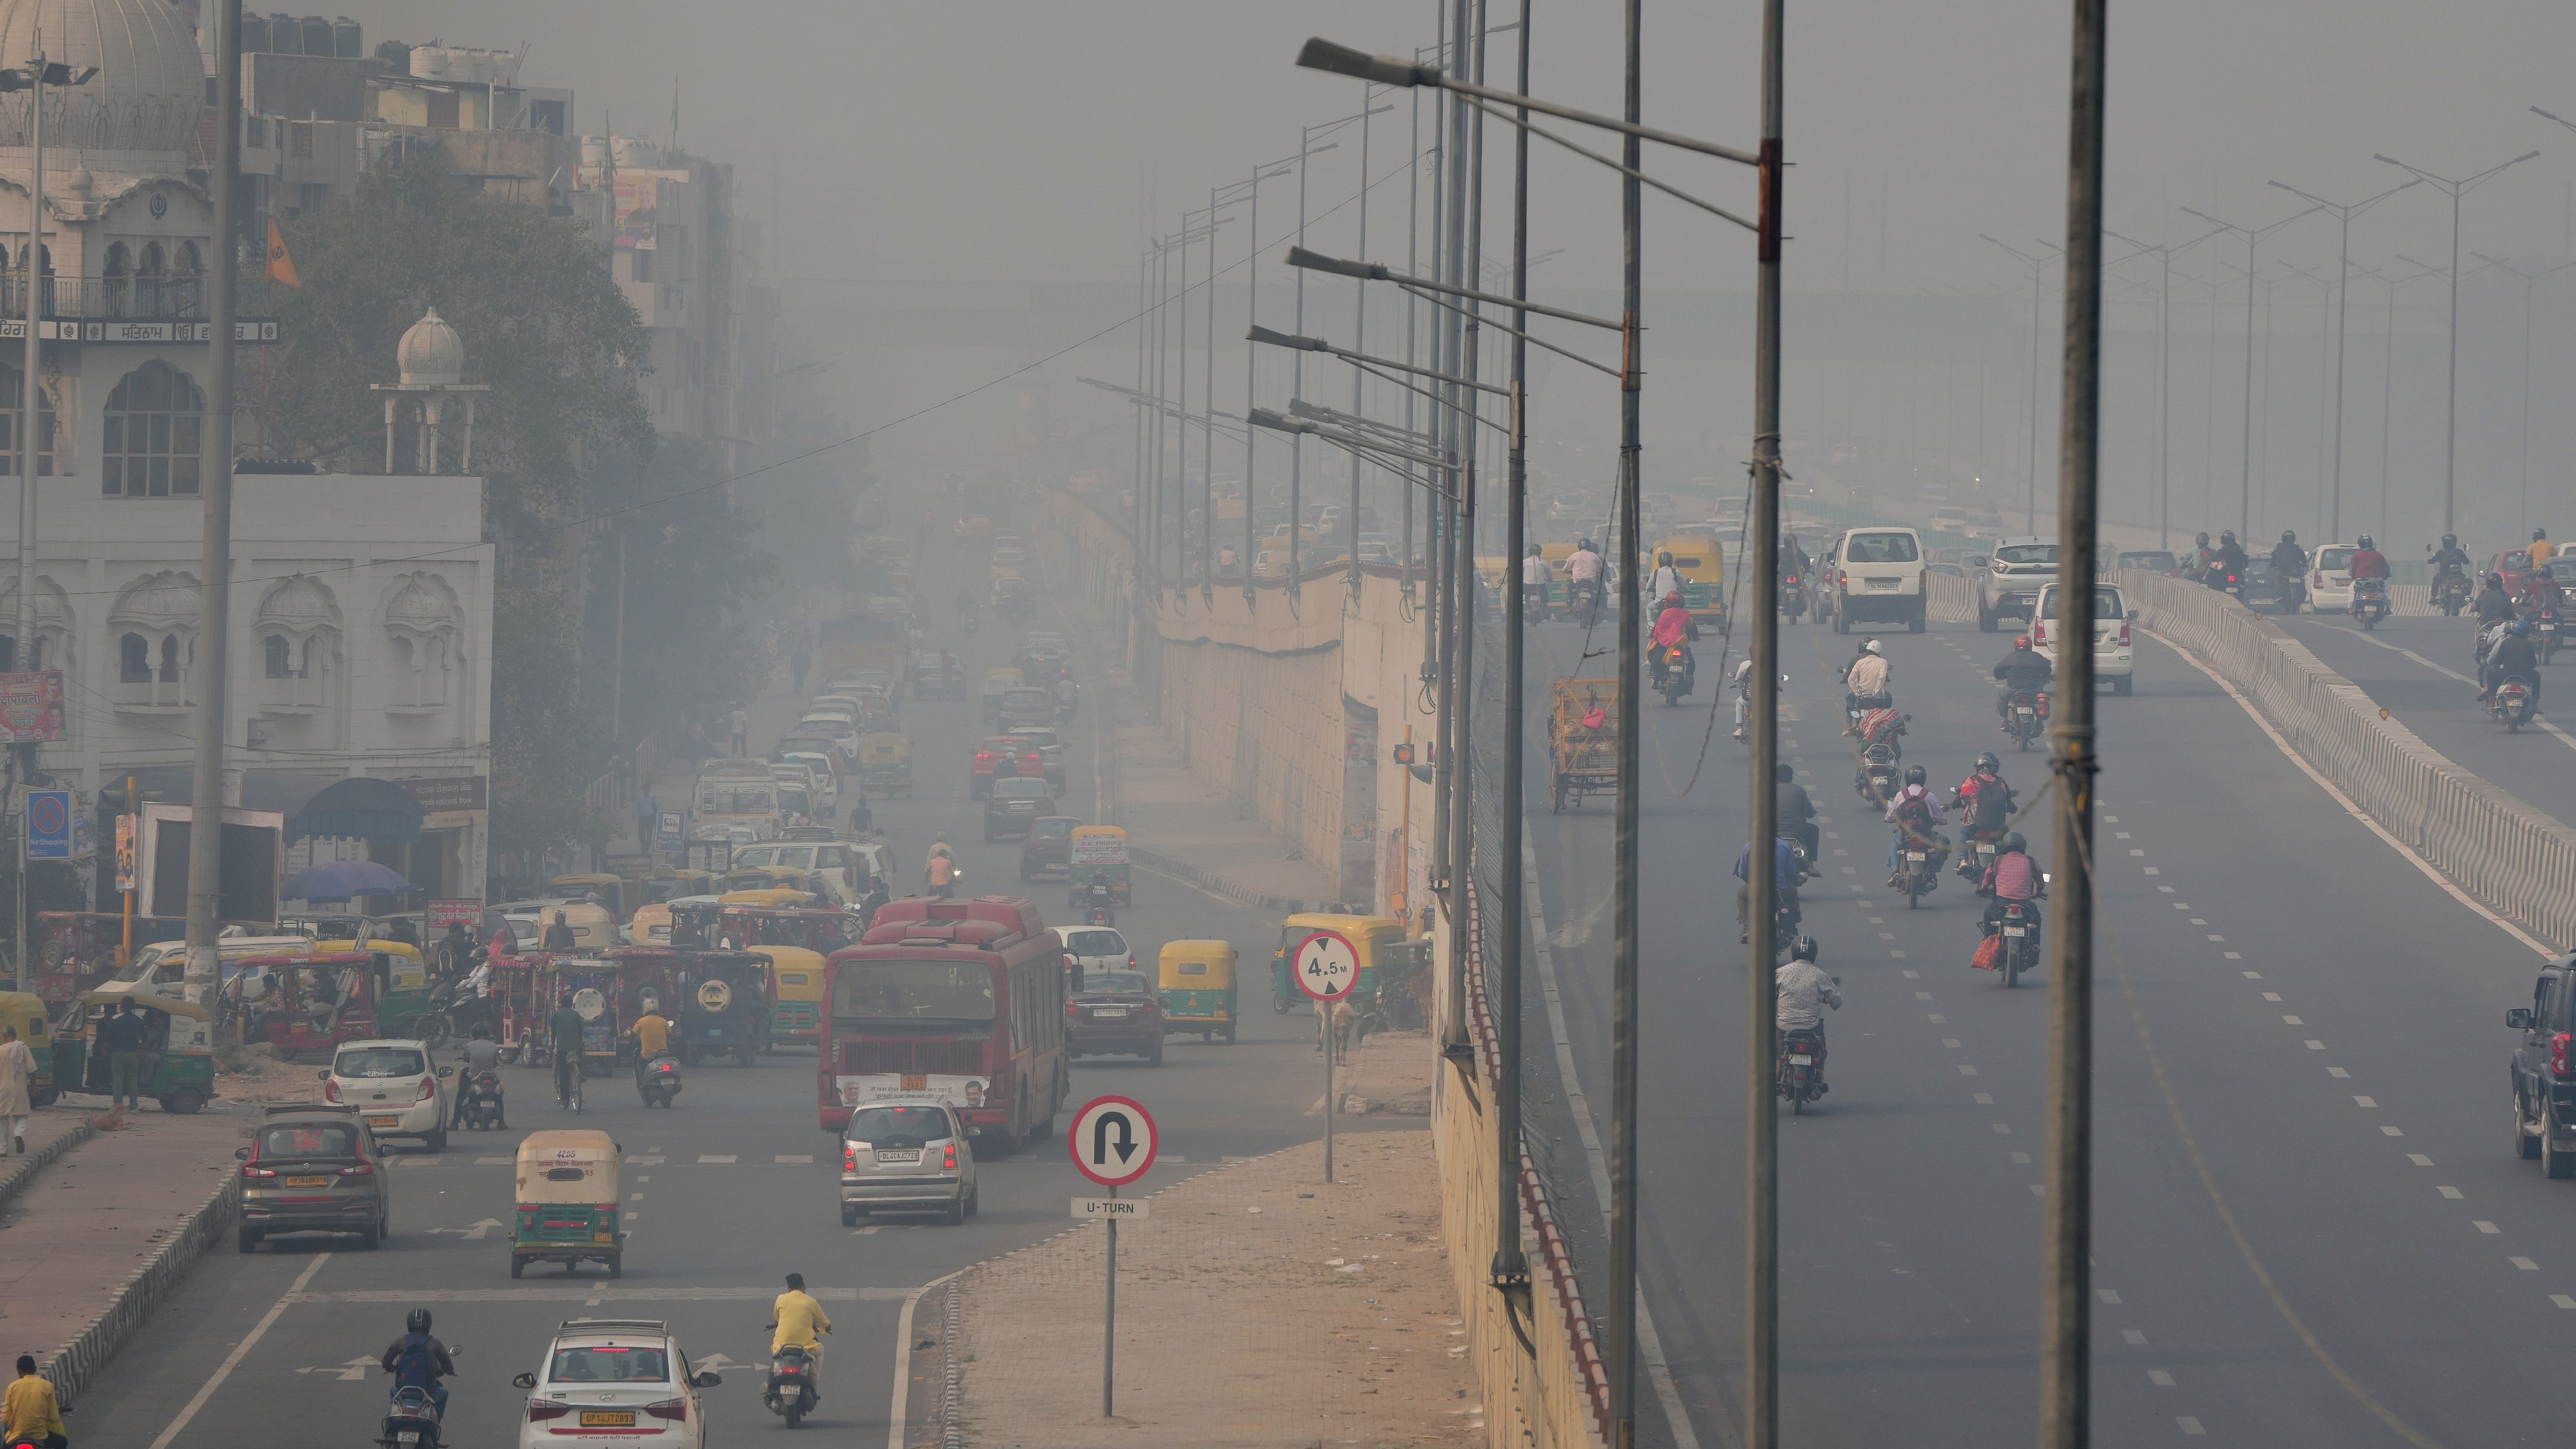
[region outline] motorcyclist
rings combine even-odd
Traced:
[[[1775,1027],[1783,1035],[1794,1030],[1814,1035],[1817,1076],[1821,1080],[1825,1043],[1822,1006],[1839,1010],[1843,1001],[1835,981],[1816,964],[1820,948],[1812,936],[1801,934],[1792,946],[1791,959],[1775,970]]]
[[[786,1291],[777,1297],[773,1305],[774,1336],[771,1351],[773,1357],[789,1346],[805,1349],[808,1364],[806,1381],[817,1403],[821,1400],[819,1377],[822,1349],[821,1336],[832,1330],[831,1322],[816,1299],[806,1292],[802,1274],[790,1273],[785,1276]]]
[[[573,993],[567,989],[559,995],[557,1005],[548,1017],[548,1037],[552,1060],[553,1077],[559,1108],[571,1105],[581,1069],[586,1022],[573,1004]]]
[[[2248,556],[2232,530],[2222,530],[2220,541],[2215,550],[2217,559],[2229,569],[2241,575],[2248,561]]]
[[[426,1307],[414,1307],[407,1316],[406,1331],[385,1350],[379,1362],[394,1378],[393,1390],[417,1386],[429,1394],[437,1416],[442,1423],[450,1392],[438,1380],[458,1373],[447,1347],[431,1334],[432,1314]]]
[[[2536,564],[2526,578],[2518,603],[2524,608],[2536,611],[2545,607],[2555,610],[2563,601],[2563,589],[2552,568]]]
[[[2503,574],[2491,571],[2472,605],[2472,613],[2482,625],[2512,620],[2516,614],[2515,605],[2505,589]]]
[[[1999,758],[1991,752],[1983,752],[1977,757],[1971,773],[1954,791],[1953,806],[1958,810],[1963,827],[1971,838],[1988,833],[2000,833],[2015,809],[2014,790],[2001,778]]]
[[[2443,537],[2441,547],[2432,554],[2429,560],[2438,575],[2445,572],[2466,572],[2471,562],[2470,556],[2460,547],[2454,534],[2446,533]],[[2366,535],[2361,541],[2364,548],[2370,547],[2370,541]]]
[[[2217,557],[2206,532],[2196,534],[2193,554],[2183,569],[2184,576],[2198,580],[2205,580]]]
[[[1546,584],[1551,580],[1551,569],[1544,558],[1541,545],[1531,544],[1521,566],[1521,582],[1524,609],[1533,619],[1544,602]]]
[[[637,1048],[634,1064],[634,1076],[640,1092],[644,1082],[648,1064],[655,1058],[669,1054],[673,1023],[659,1013],[657,1000],[648,1000],[642,1013],[635,1020],[626,1034],[636,1042]]]
[[[2286,594],[2291,589],[2303,587],[2309,555],[2296,542],[2294,530],[2284,530],[2281,540],[2271,553],[2270,560],[2274,569],[2276,586]]]
[[[1684,604],[1681,592],[1677,588],[1664,596],[1652,630],[1649,654],[1653,678],[1658,688],[1664,683],[1668,670],[1666,656],[1671,647],[1680,646],[1683,650],[1686,671],[1694,661],[1687,646],[1697,633],[1696,626]]]
[[[2518,677],[2526,683],[2535,711],[2540,703],[2540,678],[2538,657],[2531,640],[2531,625],[2518,619],[2505,627],[2504,635],[2489,651],[2481,669],[2481,689],[2477,698],[2482,702],[2490,700],[2497,686],[2507,677]]]
[[[472,1027],[470,1039],[463,1046],[461,1055],[464,1067],[450,1126],[463,1126],[466,1102],[480,1089],[476,1084],[486,1074],[493,1076],[496,1098],[500,1094],[499,1047],[490,1038],[490,1029],[478,1022]],[[506,1130],[506,1106],[504,1100],[498,1103],[500,1119],[495,1125]]]
[[[1779,905],[1793,925],[1799,918],[1798,886],[1803,877],[1798,866],[1795,848],[1787,838],[1774,838],[1772,843],[1775,889]],[[1749,841],[1740,853],[1735,872],[1739,882],[1737,908],[1740,942],[1749,940],[1749,874],[1752,846]]]
[[[1779,574],[1784,579],[1795,577],[1803,579],[1808,573],[1811,561],[1800,546],[1794,533],[1784,531],[1778,564]]]
[[[2387,579],[2390,575],[2388,561],[2377,548],[2371,536],[2365,533],[2358,540],[2356,549],[2349,562],[2350,576],[2357,581],[2366,578]],[[2455,545],[2451,552],[2457,552]]]
[[[2012,651],[1990,671],[1999,684],[1995,710],[1999,717],[2008,717],[2013,697],[2021,693],[2035,693],[2047,689],[2053,681],[2053,666],[2047,658],[2038,654],[2029,635],[2015,636]]]
[[[1928,788],[1926,768],[1918,764],[1906,768],[1901,786],[1889,800],[1883,818],[1897,827],[1891,838],[1889,854],[1890,886],[1903,886],[1906,867],[1902,853],[1910,848],[1927,851],[1927,869],[1935,879],[1947,860],[1951,842],[1936,831],[1944,822],[1941,804]]]
[[[0,1403],[0,1431],[5,1431],[5,1444],[14,1449],[67,1449],[68,1441],[54,1384],[39,1374],[34,1356],[22,1353],[15,1361],[17,1377],[11,1380]]]
[[[1807,875],[1821,873],[1815,861],[1819,851],[1819,828],[1815,823],[1817,812],[1806,790],[1794,780],[1794,768],[1785,762],[1775,765],[1775,810],[1778,830],[1794,836],[1806,851],[1808,862]]]
[[[957,873],[957,863],[947,843],[942,837],[930,848],[925,865],[925,878],[928,891],[932,896],[942,899],[953,898],[954,883]]]
[[[2019,831],[2007,833],[2001,842],[1994,864],[1987,869],[1977,893],[1992,898],[1981,922],[1986,934],[1994,934],[2007,902],[2032,903],[2041,895],[2042,887],[2039,870],[2027,851],[2027,841]]]
[[[1580,595],[1587,610],[1596,609],[1599,601],[1599,585],[1604,566],[1602,557],[1589,537],[1579,539],[1577,549],[1565,560],[1571,593]]]
[[[1657,566],[1650,576],[1645,597],[1658,599],[1681,592],[1685,582],[1674,563],[1670,550],[1659,550],[1657,557]]]
[[[1846,715],[1872,701],[1879,707],[1886,707],[1890,699],[1890,678],[1893,666],[1885,659],[1881,642],[1872,637],[1862,643],[1856,656],[1845,668],[1844,681],[1846,685],[1845,707]],[[1856,726],[1848,722],[1843,733],[1852,734]]]

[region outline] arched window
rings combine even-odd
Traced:
[[[132,296],[132,261],[130,248],[124,242],[113,242],[107,249],[102,276],[103,298],[109,315],[129,315]]]
[[[265,669],[266,677],[273,679],[283,679],[295,677],[293,653],[288,640],[282,635],[272,633],[264,639]]]
[[[151,652],[149,643],[142,634],[129,632],[122,635],[119,644],[119,682],[129,684],[146,684],[152,680]]]
[[[194,496],[198,494],[204,394],[188,375],[155,359],[126,375],[109,395],[104,422],[101,467],[103,495],[113,497]]]
[[[172,280],[165,285],[174,295],[173,300],[180,315],[204,316],[208,306],[208,284],[198,246],[192,242],[180,242],[172,255]]]
[[[14,366],[0,362],[0,477],[14,478],[19,475],[20,461],[17,455],[17,433],[22,401],[23,372]],[[55,475],[56,427],[55,395],[52,389],[39,387],[37,434],[38,441],[37,471],[40,476]]]

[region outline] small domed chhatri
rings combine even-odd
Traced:
[[[465,349],[461,336],[432,307],[405,332],[397,346],[397,360],[402,387],[451,386],[464,381]]]

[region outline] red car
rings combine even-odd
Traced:
[[[2497,553],[2489,565],[2489,572],[2502,574],[2506,593],[2512,598],[2519,600],[2531,571],[2531,558],[2527,551],[2518,549]],[[2483,586],[2484,579],[2473,581],[2473,588]]]
[[[1083,973],[1081,991],[1065,1002],[1065,1043],[1068,1056],[1130,1054],[1144,1057],[1148,1065],[1159,1066],[1163,1060],[1164,1029],[1159,1001],[1142,971],[1092,970]]]
[[[1020,878],[1023,882],[1039,878],[1060,869],[1070,874],[1071,833],[1081,822],[1077,816],[1046,816],[1033,821],[1023,842],[1020,865]]]
[[[1006,735],[985,737],[972,760],[971,797],[980,800],[990,797],[993,780],[1023,775],[1041,778],[1046,773],[1043,752],[1028,740]]]

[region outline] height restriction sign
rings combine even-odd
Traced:
[[[1359,967],[1356,950],[1350,939],[1336,931],[1320,930],[1306,937],[1297,947],[1293,970],[1295,983],[1312,998],[1325,1002],[1337,1001],[1350,994],[1357,982]]]
[[[1151,1166],[1157,1151],[1157,1134],[1153,1118],[1140,1104],[1122,1096],[1103,1096],[1086,1103],[1074,1116],[1067,1141],[1075,1167],[1092,1181],[1114,1189],[1140,1179]]]

